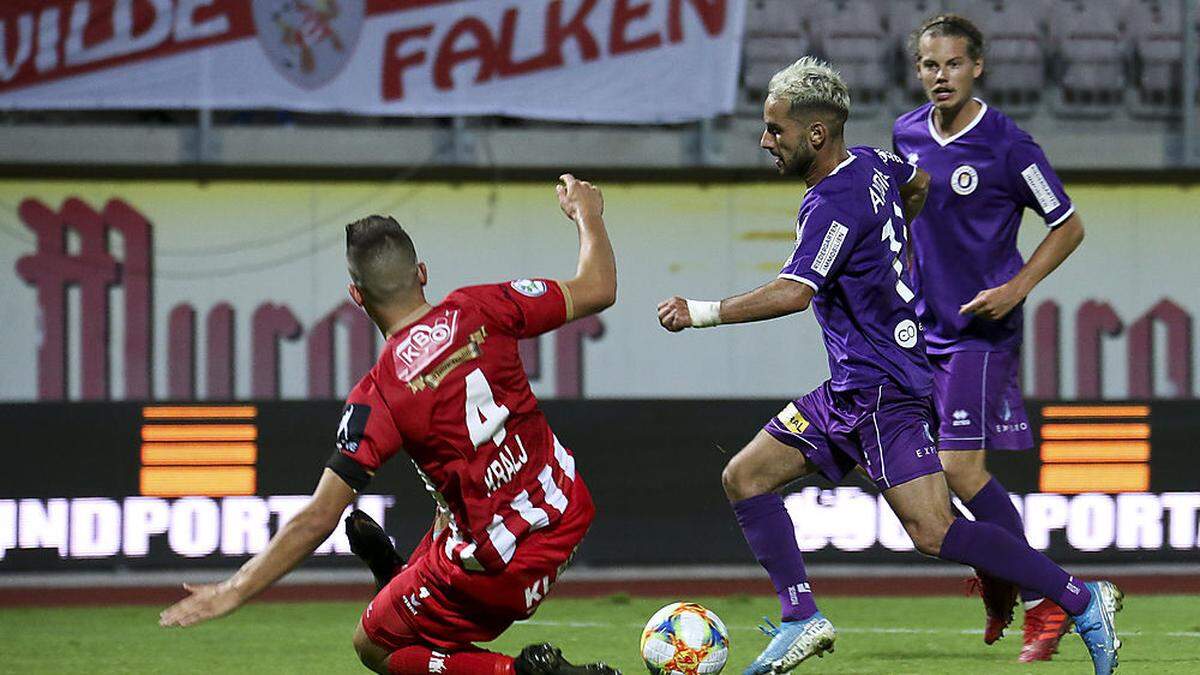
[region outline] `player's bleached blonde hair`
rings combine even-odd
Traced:
[[[768,86],[768,95],[777,99],[789,101],[791,113],[798,113],[804,110],[815,110],[832,114],[839,123],[844,124],[849,115],[850,107],[850,93],[840,74],[827,63],[813,56],[805,56],[773,75]]]

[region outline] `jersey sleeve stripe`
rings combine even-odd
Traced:
[[[787,273],[780,273],[777,278],[781,278],[802,283],[810,287],[815,291],[819,291],[817,284],[811,280],[798,275]]]
[[[1075,212],[1075,208],[1072,204],[1064,214],[1054,221],[1046,224],[1047,228],[1053,229],[1061,224]]]
[[[573,298],[569,289],[564,282],[558,281],[554,281],[559,287],[565,300],[565,309],[566,323],[575,319],[575,312]]]

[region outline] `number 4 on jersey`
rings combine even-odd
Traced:
[[[510,410],[505,406],[496,404],[491,387],[481,369],[476,368],[466,378],[466,422],[471,442],[476,449],[489,440],[499,447],[506,438],[505,424]]]

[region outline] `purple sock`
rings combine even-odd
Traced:
[[[1091,595],[1083,583],[1075,579],[1043,554],[1033,549],[1022,539],[1018,539],[1001,527],[991,523],[956,518],[946,533],[939,554],[940,558],[973,566],[1001,579],[1011,582],[1022,588],[1029,588],[1054,601],[1072,616],[1082,613],[1090,601]]]
[[[750,547],[759,563],[766,569],[779,597],[783,621],[804,620],[818,611],[809,586],[801,553],[796,541],[794,526],[786,510],[781,496],[775,493],[769,493],[731,503],[737,520]]]
[[[1001,527],[1022,541],[1026,540],[1021,518],[1012,502],[1006,489],[993,477],[972,499],[964,504],[978,521],[991,523]],[[1020,592],[1021,599],[1025,602],[1037,600],[1044,596],[1035,591],[1022,588]]]

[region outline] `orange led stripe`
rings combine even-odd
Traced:
[[[1144,462],[1150,460],[1151,450],[1150,442],[1136,441],[1112,440],[1107,441],[1087,440],[1085,441],[1049,441],[1041,444],[1041,460],[1048,463],[1071,462]]]
[[[1046,440],[1117,439],[1144,440],[1150,437],[1150,425],[1145,423],[1084,424],[1070,424],[1050,423],[1042,426],[1041,433],[1042,438]]]
[[[1043,407],[1042,412],[1043,418],[1075,419],[1080,418],[1139,418],[1148,417],[1150,413],[1150,406],[1085,406],[1052,405]]]
[[[254,441],[257,437],[257,428],[251,424],[232,424],[228,425],[212,424],[197,424],[195,425],[146,425],[142,427],[142,440],[151,442],[156,441]]]
[[[256,492],[256,470],[251,467],[145,467],[140,470],[140,490],[142,495],[164,497],[252,495]]]
[[[254,419],[257,414],[256,406],[219,406],[200,405],[196,406],[144,406],[143,411],[143,418],[149,420],[174,419]]]
[[[1145,464],[1117,464],[1050,464],[1042,466],[1040,476],[1040,491],[1074,494],[1093,492],[1104,493],[1139,492],[1148,491],[1150,484],[1150,467]]]
[[[257,446],[253,443],[144,443],[141,447],[141,460],[144,465],[226,465],[255,464],[257,457]]]

